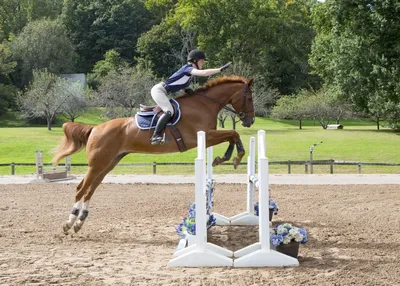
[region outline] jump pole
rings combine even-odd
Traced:
[[[257,178],[253,177],[252,179],[253,183],[258,184],[259,188],[259,242],[253,244],[234,252],[235,261],[234,262],[234,267],[270,267],[293,266],[298,266],[299,264],[298,260],[294,258],[271,249],[270,244],[269,209],[269,186],[268,159],[265,155],[266,144],[265,143],[265,130],[259,130],[257,134],[258,140],[258,174]]]

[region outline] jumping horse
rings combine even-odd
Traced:
[[[247,80],[238,76],[224,76],[210,81],[190,95],[186,94],[176,99],[181,108],[181,118],[174,127],[178,130],[180,137],[177,141],[171,140],[161,145],[151,145],[150,141],[153,131],[139,129],[135,118],[119,118],[111,120],[96,126],[92,126],[69,122],[63,124],[64,137],[62,142],[54,151],[53,165],[57,166],[61,159],[77,152],[86,146],[88,169],[83,179],[76,188],[75,203],[68,220],[63,225],[63,230],[66,235],[73,225],[74,232],[79,231],[88,215],[89,202],[93,194],[104,178],[118,163],[123,157],[130,153],[146,153],[151,154],[172,153],[192,149],[197,146],[197,131],[204,131],[206,135],[206,143],[207,147],[229,141],[229,145],[223,157],[216,157],[213,162],[213,167],[231,159],[235,145],[237,149],[237,155],[233,160],[234,168],[238,166],[245,153],[239,134],[234,130],[216,130],[218,113],[223,107],[235,113],[241,119],[243,127],[250,127],[254,122],[254,110],[251,87],[253,79]],[[172,128],[168,127],[165,132],[167,138],[173,138]],[[182,150],[182,142],[185,148]]]

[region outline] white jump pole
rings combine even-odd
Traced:
[[[298,266],[299,264],[298,260],[294,258],[270,249],[269,217],[269,184],[268,159],[265,155],[266,144],[265,143],[265,131],[261,130],[258,133],[258,174],[259,196],[259,242],[256,243],[234,252],[235,259],[234,263],[234,267],[265,267]]]
[[[198,151],[197,157],[195,160],[195,172],[196,176],[195,181],[195,193],[196,215],[196,227],[195,244],[188,247],[175,253],[176,257],[169,261],[168,267],[201,267],[224,266],[233,266],[233,259],[228,257],[233,257],[233,252],[229,250],[207,242],[207,223],[206,188],[207,184],[206,179],[206,166],[205,149],[206,147],[205,132],[200,131],[197,133]]]

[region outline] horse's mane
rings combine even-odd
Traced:
[[[216,86],[217,86],[228,83],[237,83],[235,82],[241,83],[245,83],[249,82],[245,78],[235,75],[232,75],[228,76],[224,76],[213,79],[207,82],[206,83],[206,84],[199,88],[194,91],[197,92],[202,92],[206,91],[210,88]],[[179,96],[175,99],[180,99],[185,97],[189,97],[192,95],[190,94],[186,94]]]
[[[212,87],[220,85],[227,83],[233,83],[238,82],[243,83],[247,83],[247,80],[244,78],[236,75],[232,75],[230,76],[223,76],[209,81],[203,86],[197,89],[196,91],[205,91]]]

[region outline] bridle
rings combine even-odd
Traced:
[[[218,101],[204,94],[201,95],[219,104],[222,108],[231,112],[237,115],[240,119],[244,119],[247,113],[254,111],[255,110],[252,110],[245,112],[247,103],[246,101],[247,91],[247,85],[248,84],[244,83],[243,96],[243,102],[242,107],[240,112],[237,112],[237,111]],[[240,99],[236,101],[231,103],[231,105],[233,105],[240,100]]]

